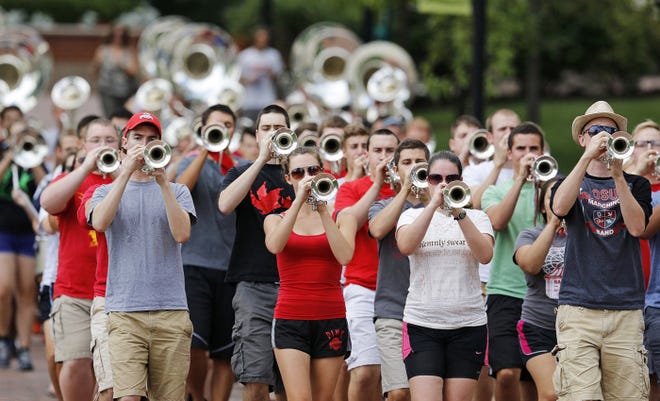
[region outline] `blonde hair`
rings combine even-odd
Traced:
[[[660,131],[660,125],[652,120],[648,119],[638,124],[637,124],[632,132],[632,136],[635,137],[638,133],[644,129],[649,128],[657,130],[655,131]]]

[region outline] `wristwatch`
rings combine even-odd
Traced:
[[[466,212],[465,210],[461,210],[458,215],[454,217],[454,220],[459,221],[465,218],[466,216]]]

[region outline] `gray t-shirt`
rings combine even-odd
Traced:
[[[212,160],[207,159],[202,168],[198,179],[191,192],[196,212],[201,218],[192,226],[190,239],[182,245],[182,256],[184,265],[189,265],[227,271],[232,248],[236,231],[236,219],[234,213],[223,215],[218,208],[218,200],[224,176],[220,170],[220,166]],[[186,157],[177,164],[177,178],[188,168],[194,157]]]
[[[535,275],[525,274],[527,289],[522,308],[521,319],[536,326],[550,330],[555,330],[555,321],[560,285],[564,270],[564,251],[567,237],[556,234],[543,264],[541,271]],[[520,247],[532,244],[540,235],[544,227],[532,227],[521,232],[516,241],[514,249],[514,255]]]
[[[381,240],[378,241],[379,263],[374,306],[376,318],[386,318],[403,320],[403,315],[409,284],[410,274],[410,270],[408,257],[402,254],[398,248],[395,235],[396,227],[393,227],[391,231]],[[393,198],[390,198],[375,202],[370,206],[368,218],[371,220],[387,206],[392,202]],[[401,212],[413,207],[412,203],[406,202]],[[423,204],[418,205],[423,207]]]
[[[155,181],[143,182],[129,181],[123,194],[115,217],[105,233],[108,245],[108,273],[106,293],[106,312],[124,312],[166,310],[187,310],[181,251],[181,245],[175,241],[171,234],[161,190]],[[190,193],[185,185],[170,183],[178,204],[190,214],[193,221],[197,218]],[[91,200],[88,221],[96,206],[109,192],[113,184],[106,184],[96,189]]]

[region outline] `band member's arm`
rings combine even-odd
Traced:
[[[562,221],[551,213],[548,216],[550,219],[537,238],[530,244],[520,246],[514,254],[514,260],[524,272],[533,275],[538,274],[541,270],[560,224]]]
[[[378,240],[383,239],[396,225],[403,209],[405,205],[406,199],[410,192],[411,187],[409,182],[408,177],[403,177],[404,183],[403,181],[401,189],[387,206],[386,206],[372,218],[369,221],[369,231],[372,237]]]
[[[176,182],[187,186],[190,191],[192,191],[196,184],[202,169],[208,156],[208,151],[204,148],[200,148],[199,153],[190,163],[182,173],[176,178]]]
[[[311,180],[311,176],[305,176],[299,183],[295,198],[290,207],[287,211],[284,216],[274,214],[268,215],[264,221],[265,243],[266,247],[271,253],[276,254],[280,253],[284,248],[287,243],[300,210],[307,198],[309,194]]]
[[[562,217],[566,216],[572,208],[576,201],[579,193],[580,188],[588,167],[591,162],[601,156],[606,150],[605,146],[610,134],[603,132],[592,137],[590,142],[585,151],[567,177],[561,183],[554,193],[551,204],[552,210],[557,216]]]
[[[96,170],[96,161],[98,154],[102,149],[101,147],[91,151],[86,155],[83,164],[59,180],[48,185],[44,190],[40,200],[42,207],[51,214],[56,215],[64,211],[68,202],[76,192],[82,183],[89,174]]]
[[[520,193],[527,179],[529,173],[529,169],[535,157],[532,153],[526,155],[520,160],[519,169],[515,174],[513,179],[514,183],[502,200],[498,203],[487,208],[486,212],[491,221],[494,230],[499,231],[506,229],[514,212]]]
[[[612,163],[611,168],[612,176],[615,183],[617,194],[619,198],[621,212],[627,230],[633,237],[639,237],[643,234],[646,227],[647,219],[643,208],[633,195],[623,174],[622,167],[622,160],[618,159]],[[646,182],[648,189],[648,200],[650,204],[650,184]]]
[[[191,218],[188,212],[180,205],[168,180],[164,169],[157,169],[153,174],[161,190],[166,211],[170,231],[175,241],[179,243],[183,243],[189,240],[191,231]]]
[[[106,195],[94,208],[91,218],[92,226],[96,231],[105,232],[115,218],[120,202],[127,184],[131,176],[136,169],[141,167],[140,159],[144,148],[141,146],[136,146],[127,151],[126,156],[122,163],[122,167],[119,170],[119,174],[114,180],[110,190]]]
[[[402,225],[397,229],[396,234],[397,245],[402,254],[408,256],[412,254],[416,251],[425,235],[435,212],[443,203],[442,186],[437,186],[429,202],[418,216],[410,224]]]
[[[334,222],[325,204],[319,204],[318,209],[326,234],[329,243],[336,260],[343,265],[347,265],[351,260],[354,254],[355,246],[355,237],[357,229],[357,220],[352,214],[340,214],[337,218],[337,223]]]
[[[4,177],[5,174],[11,165],[13,161],[13,157],[14,155],[13,151],[10,149],[6,149],[2,154],[2,158],[0,161],[0,177]]]
[[[101,232],[105,232],[112,222],[116,214],[123,194],[132,172],[127,169],[122,168],[118,177],[114,180],[111,188],[107,195],[94,207],[92,215],[92,225],[95,230]],[[133,149],[129,150],[130,153]]]
[[[44,219],[42,223],[42,227],[45,232],[49,234],[53,234],[57,232],[59,229],[59,222],[57,216],[52,215],[48,214],[46,218]]]
[[[493,254],[493,249],[494,239],[491,235],[481,232],[469,216],[467,216],[462,219],[457,221],[461,229],[472,254],[479,263],[486,264],[491,261]],[[453,217],[457,217],[464,209],[452,209],[451,213]]]
[[[226,188],[219,194],[218,207],[220,212],[226,215],[234,211],[248,193],[254,181],[263,167],[271,158],[271,140],[273,133],[265,136],[260,143],[260,152],[256,160],[239,176]]]
[[[648,223],[643,234],[639,238],[645,239],[649,239],[657,234],[660,229],[660,203],[653,208],[652,216],[651,215]]]
[[[356,218],[358,227],[362,227],[367,221],[369,208],[373,202],[377,200],[384,181],[386,166],[390,159],[384,159],[377,165],[373,183],[366,193],[353,205],[342,210],[341,213],[350,213]]]

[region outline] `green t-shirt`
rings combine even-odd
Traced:
[[[515,264],[512,257],[516,239],[521,231],[534,226],[535,206],[535,189],[533,184],[527,182],[521,190],[514,212],[506,228],[501,231],[495,231],[494,253],[487,287],[487,294],[499,294],[524,299],[527,288],[524,274],[520,267]],[[491,185],[483,194],[481,203],[484,212],[490,207],[500,203],[514,184],[514,180],[510,180],[495,186]],[[544,224],[540,214],[537,218],[537,224]]]

